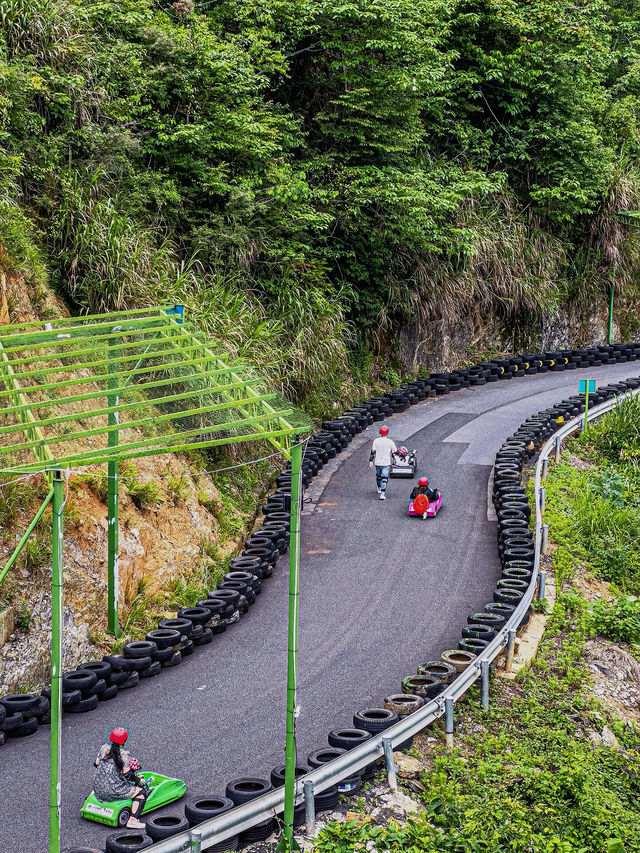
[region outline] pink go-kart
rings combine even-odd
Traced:
[[[414,517],[420,517],[424,519],[435,517],[443,504],[443,496],[441,492],[435,501],[430,501],[426,495],[422,494],[418,494],[414,499],[409,502],[407,514]]]

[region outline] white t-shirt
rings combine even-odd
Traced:
[[[395,443],[389,438],[385,436],[380,436],[373,441],[372,449],[375,453],[375,466],[390,466],[392,463],[392,454],[396,452],[397,450]]]

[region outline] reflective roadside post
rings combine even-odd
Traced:
[[[596,379],[580,379],[579,381],[578,394],[585,394],[585,408],[582,432],[585,433],[587,429],[589,398],[589,393],[596,393],[597,384]]]

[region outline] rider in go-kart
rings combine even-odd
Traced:
[[[410,495],[411,500],[415,499],[419,494],[426,495],[430,502],[434,502],[438,500],[440,496],[440,492],[438,490],[429,488],[429,481],[427,477],[420,477],[418,481],[418,485],[413,489]]]
[[[140,763],[122,748],[128,738],[128,732],[122,727],[115,727],[110,734],[108,743],[102,746],[94,763],[96,769],[93,782],[93,790],[98,800],[106,803],[121,799],[132,799],[131,816],[127,824],[127,828],[142,829],[146,825],[138,820],[143,808],[147,795],[147,788],[136,774],[140,769]]]

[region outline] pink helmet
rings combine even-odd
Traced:
[[[408,456],[409,452],[407,447],[402,445],[397,448],[397,454],[404,458]]]
[[[141,768],[141,765],[138,759],[134,757],[131,757],[129,763],[130,770],[134,771],[135,772],[139,772]]]
[[[389,433],[389,427],[386,425],[381,425],[379,429],[379,434],[382,436],[387,436]]]

